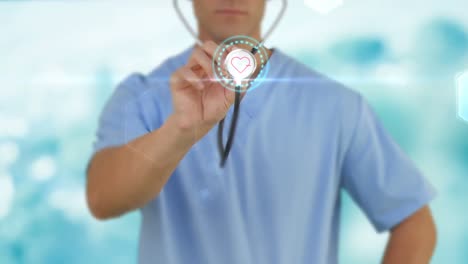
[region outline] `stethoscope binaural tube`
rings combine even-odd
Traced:
[[[240,99],[241,91],[241,87],[236,85],[235,90],[235,95],[234,110],[231,123],[229,130],[228,138],[226,143],[226,147],[223,146],[223,138],[224,118],[219,122],[218,129],[218,150],[221,156],[220,166],[224,167],[226,161],[232,146],[238,119],[241,97]],[[258,50],[262,47],[266,40],[271,34],[277,26],[279,22],[283,16],[287,7],[287,0],[281,0],[282,7],[272,25],[258,45],[252,48],[251,52],[254,56]],[[203,45],[202,41],[198,38],[197,34],[190,26],[179,7],[178,0],[173,0],[173,5],[176,12],[183,24],[195,40],[198,45],[201,46]]]

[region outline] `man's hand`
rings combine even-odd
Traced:
[[[391,230],[391,234],[389,242],[387,246],[383,262],[385,264],[424,264],[429,263],[434,251],[436,242],[436,229],[429,207],[426,206],[421,209],[406,219]]]
[[[217,46],[213,41],[206,41],[202,47],[196,46],[187,64],[177,70],[171,77],[171,90],[174,109],[173,115],[179,126],[184,130],[193,132],[195,142],[203,136],[218,122],[225,116],[230,107],[234,102],[235,96],[235,92],[225,88],[218,82],[214,79],[212,67],[212,58]]]

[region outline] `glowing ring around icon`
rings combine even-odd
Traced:
[[[250,91],[259,86],[259,85],[265,78],[269,69],[268,58],[268,54],[263,46],[258,48],[259,59],[255,60],[253,54],[249,51],[259,46],[259,42],[253,38],[241,35],[239,36],[234,36],[227,39],[220,44],[213,55],[212,65],[214,76],[224,87],[233,91],[237,89],[244,90]],[[258,74],[253,80],[249,78],[254,72],[257,67],[261,67]],[[234,45],[236,49],[229,51]],[[243,79],[241,84],[238,79]]]

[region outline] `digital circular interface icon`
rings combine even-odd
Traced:
[[[239,35],[228,38],[219,45],[214,54],[212,62],[213,72],[215,77],[224,87],[233,91],[249,91],[257,87],[264,80],[269,68],[268,59],[268,54],[266,50],[263,46],[259,47],[260,43],[253,38]],[[252,53],[253,50],[255,54]]]
[[[228,53],[224,63],[228,73],[233,77],[236,85],[241,85],[243,80],[251,76],[254,72],[256,68],[256,63],[254,55],[251,52],[244,49],[235,49]]]

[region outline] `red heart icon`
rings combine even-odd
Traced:
[[[245,57],[233,57],[231,60],[231,65],[240,73],[241,73],[247,69],[251,64],[250,65],[250,60],[249,58],[244,56]],[[248,60],[245,62],[243,62],[243,60]]]

